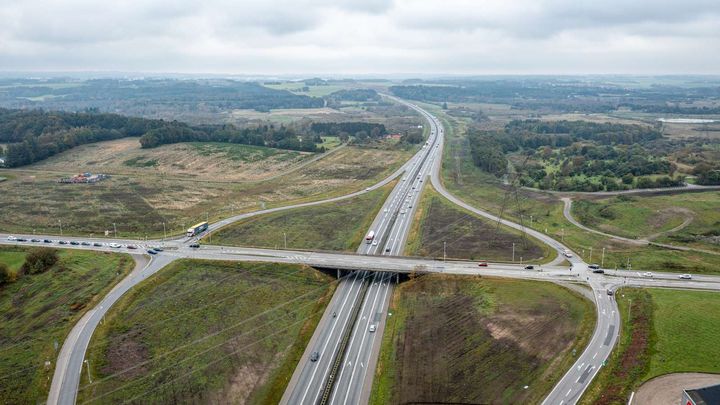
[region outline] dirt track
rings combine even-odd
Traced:
[[[703,387],[716,384],[720,384],[720,375],[716,374],[694,373],[675,373],[655,378],[643,384],[637,391],[633,400],[633,405],[677,405],[680,401],[683,389]]]

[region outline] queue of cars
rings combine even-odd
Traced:
[[[113,242],[108,243],[98,242],[94,242],[71,240],[59,240],[41,239],[33,238],[29,239],[22,237],[8,236],[6,240],[14,242],[23,242],[40,243],[51,244],[56,243],[62,245],[104,247],[115,249],[125,248],[131,250],[137,250],[138,246],[131,244],[123,245]],[[155,247],[147,250],[147,253],[152,254],[156,254],[160,252],[164,249]]]

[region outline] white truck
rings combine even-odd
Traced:
[[[367,244],[371,244],[374,239],[375,236],[375,232],[371,230],[367,235],[365,239]]]

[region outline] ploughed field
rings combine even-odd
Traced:
[[[568,289],[551,283],[440,275],[429,275],[416,278],[400,285],[393,295],[388,323],[383,336],[383,343],[370,402],[374,404],[441,403],[537,403],[548,393],[574,360],[573,350],[581,351],[592,332],[596,315],[591,303]]]
[[[84,371],[78,398],[78,403],[277,403],[281,396],[334,290],[335,284],[329,276],[303,265],[187,260],[180,260],[171,264],[124,296],[112,309],[91,340],[88,355],[92,384]]]

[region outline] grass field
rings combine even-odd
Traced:
[[[93,383],[89,383],[87,373],[83,373],[78,403],[233,403],[266,404],[278,402],[336,286],[331,278],[315,270],[302,265],[183,260],[174,263],[141,284],[120,300],[107,316],[106,321],[94,334],[88,353]]]
[[[673,194],[675,195],[617,197],[594,200],[578,200],[573,205],[573,215],[585,225],[613,234],[633,238],[642,238],[653,237],[655,241],[697,247],[710,250],[715,249],[719,251],[720,231],[720,192],[710,192]],[[683,228],[670,233],[666,232],[685,224]]]
[[[582,403],[595,404],[626,403],[631,391],[644,382],[654,377],[674,372],[697,372],[720,373],[720,364],[716,361],[720,356],[720,347],[717,343],[717,332],[720,328],[720,295],[716,292],[658,289],[622,289],[616,295],[623,320],[619,344],[611,356],[607,367],[601,370],[596,380],[583,398]]]
[[[44,403],[47,397],[58,351],[71,328],[93,304],[97,302],[107,291],[133,268],[134,264],[129,255],[90,252],[75,250],[63,250],[59,252],[60,261],[45,273],[23,276],[16,282],[0,287],[0,311],[2,318],[0,325],[0,402],[10,404],[27,404]],[[20,267],[27,251],[16,247],[0,247],[0,262],[7,264],[12,268]]]
[[[573,362],[572,350],[582,350],[592,332],[595,314],[591,303],[565,288],[549,283],[471,277],[428,275],[403,283],[396,289],[391,302],[390,317],[385,331],[370,403],[375,404],[432,403],[538,403]]]
[[[520,189],[516,198],[499,179],[482,171],[472,163],[464,133],[467,124],[465,120],[447,115],[438,106],[422,104],[441,119],[446,130],[446,143],[441,174],[445,187],[452,193],[472,205],[497,215],[502,212],[504,218],[523,223],[538,231],[546,233],[563,242],[589,262],[601,262],[602,248],[605,248],[605,268],[627,268],[629,264],[632,269],[646,269],[658,271],[701,273],[720,273],[720,256],[702,253],[678,251],[649,246],[640,246],[621,243],[577,228],[563,217],[563,203],[555,195]],[[687,208],[700,210],[711,209],[715,204],[711,196],[717,193],[702,193],[708,197],[695,197],[690,193],[674,196],[641,198],[663,198],[692,201]],[[696,229],[701,233],[713,228],[716,212],[707,214],[709,221],[699,220],[696,228],[692,224],[682,232],[691,232]],[[662,224],[665,228],[673,226],[678,221],[674,219]],[[669,236],[663,236],[657,242],[668,241]],[[703,203],[702,198],[710,200]]]
[[[396,182],[392,182],[382,188],[351,199],[331,203],[279,212],[251,218],[224,228],[213,234],[211,241],[215,244],[277,248],[284,248],[287,240],[287,248],[296,249],[355,251],[361,242],[365,234]]]
[[[68,164],[63,171],[37,170],[0,170],[0,175],[10,179],[0,183],[0,192],[3,196],[3,202],[0,206],[0,228],[7,232],[44,233],[59,234],[61,224],[65,234],[100,236],[116,224],[119,236],[126,237],[162,237],[164,224],[169,234],[179,234],[192,224],[210,217],[211,221],[237,214],[261,209],[323,199],[356,191],[375,183],[390,174],[412,154],[412,150],[387,150],[349,146],[285,175],[264,181],[243,182],[173,177],[151,168],[128,167],[138,173],[113,175],[110,179],[94,184],[58,184],[57,179],[62,176],[85,171],[86,167]],[[224,171],[224,163],[213,166],[220,177]],[[221,159],[215,153],[202,159]]]
[[[555,258],[549,248],[529,236],[523,238],[519,232],[512,231],[505,227],[497,228],[497,223],[477,216],[454,205],[429,187],[423,193],[409,239],[407,251],[412,255],[443,257],[444,249],[447,257],[461,259],[511,261],[513,248],[515,243],[515,261],[540,262]]]

